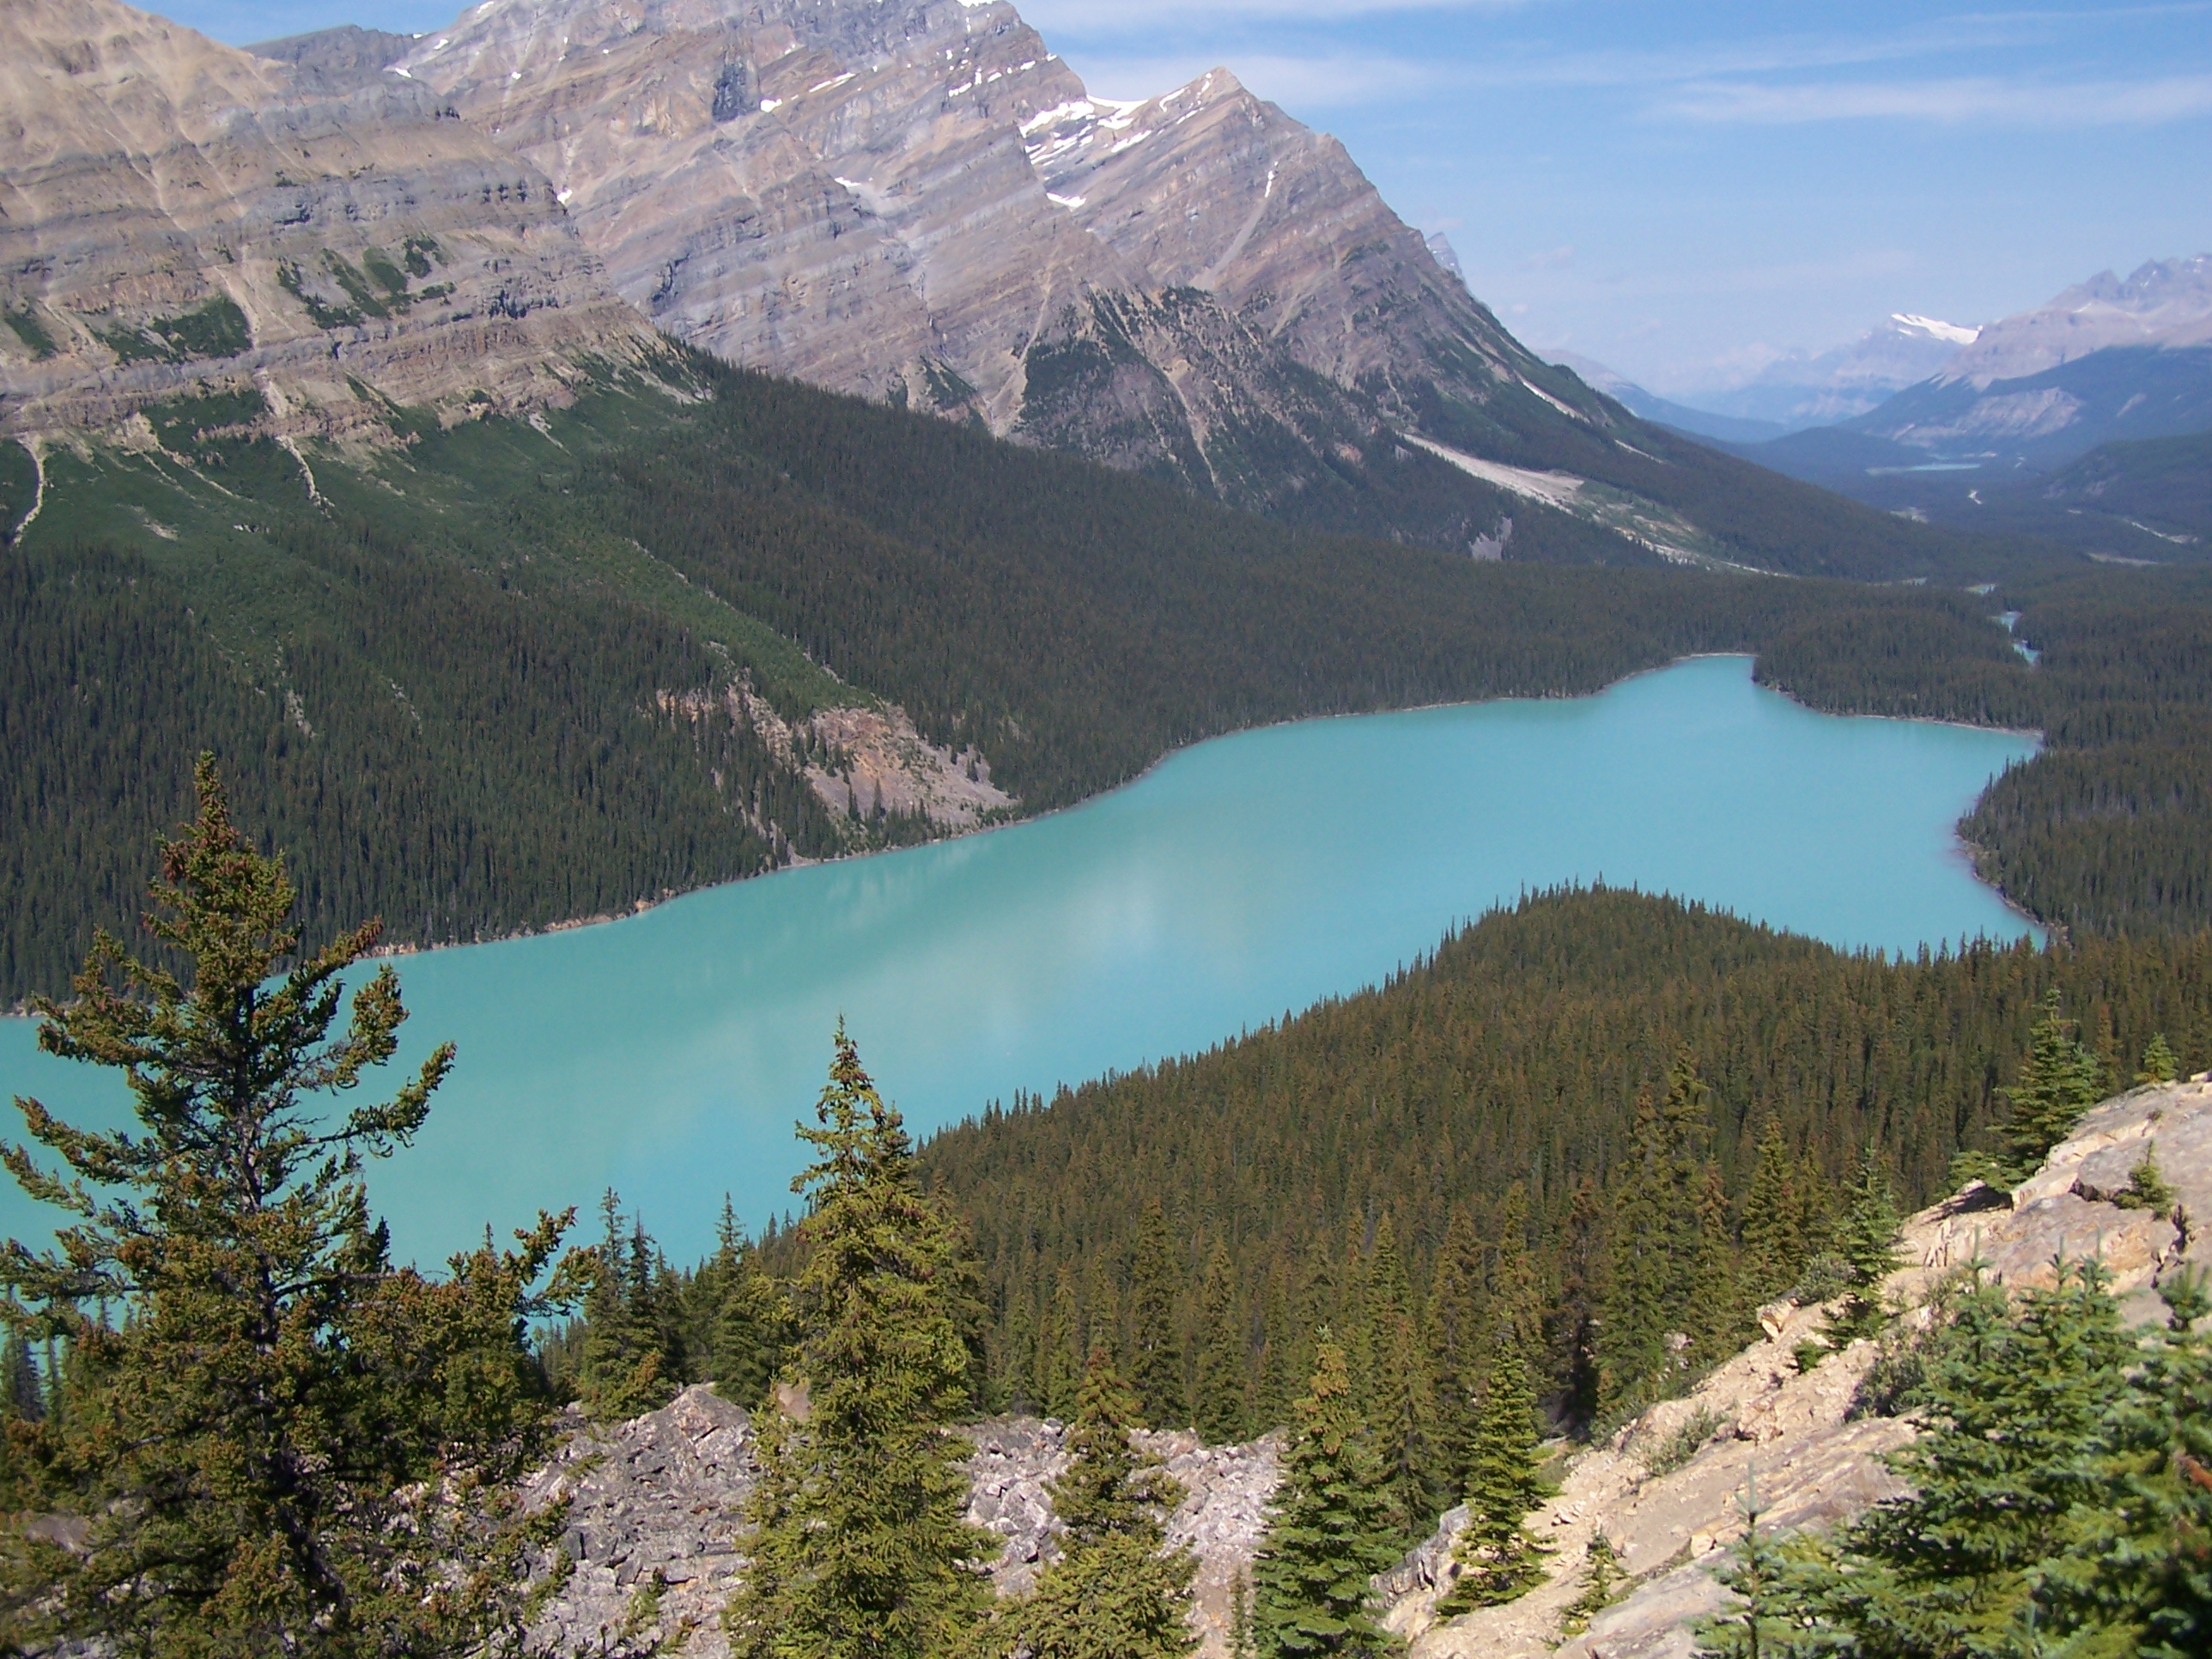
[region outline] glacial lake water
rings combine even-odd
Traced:
[[[1077,809],[993,833],[712,889],[617,923],[399,959],[410,1020],[404,1060],[451,1037],[459,1061],[415,1149],[370,1167],[371,1201],[391,1222],[398,1251],[426,1261],[570,1203],[591,1232],[591,1206],[612,1184],[679,1261],[704,1253],[725,1191],[750,1225],[790,1206],[793,1119],[810,1113],[841,1013],[873,1074],[921,1133],[1000,1100],[1206,1047],[1322,999],[1375,983],[1435,945],[1449,927],[1534,888],[1594,880],[1676,894],[1840,945],[1893,950],[2031,930],[1972,873],[1952,827],[1995,773],[2034,750],[2031,738],[1954,726],[1817,714],[1753,684],[1746,658],[1686,660],[1581,700],[1498,702],[1303,723],[1231,736],[1175,754],[1137,783]],[[100,1073],[38,1054],[31,1021],[0,1020],[0,1094],[33,1093],[67,1116],[119,1121],[122,1091]],[[3,1182],[0,1235],[32,1237],[53,1219]]]

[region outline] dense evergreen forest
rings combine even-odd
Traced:
[[[1200,1055],[988,1111],[922,1147],[921,1175],[961,1214],[980,1262],[974,1388],[990,1405],[1073,1413],[1089,1353],[1109,1352],[1138,1391],[1147,1419],[1232,1440],[1291,1420],[1325,1328],[1342,1343],[1363,1416],[1382,1436],[1407,1536],[1415,1535],[1468,1480],[1498,1330],[1510,1327],[1555,1422],[1602,1425],[1674,1390],[1756,1334],[1755,1308],[1787,1291],[1824,1299],[1871,1282],[1897,1214],[1955,1189],[1962,1169],[2033,1164],[2057,1135],[2021,1127],[2039,1088],[2058,1102],[2051,1124],[2137,1079],[2212,1061],[2212,933],[2004,947],[1981,942],[1906,959],[1841,951],[1667,898],[1601,889],[1547,893],[1481,920],[1384,987],[1314,1008]],[[617,1266],[593,1303],[544,1350],[556,1386],[641,1411],[686,1379],[716,1377],[741,1399],[762,1398],[785,1349],[772,1285],[799,1268],[804,1239],[776,1230],[750,1243],[726,1215],[721,1251],[694,1269],[673,1268],[610,1196],[601,1257]]]
[[[1987,593],[1985,609],[2018,613],[2010,637],[1964,607],[1860,611],[1843,603],[1779,634],[1761,652],[1758,677],[1817,707],[2041,729],[2048,746],[2038,757],[2008,769],[1961,824],[1982,875],[2038,917],[2081,934],[2212,927],[2212,571],[2198,568],[2151,571],[2075,570],[2014,578]],[[2038,653],[2033,665],[2012,647],[2015,639]]]
[[[2105,1092],[2125,1085],[2157,1036],[2193,1067],[2212,1062],[2212,935],[2080,941],[2067,949],[1974,945],[1911,961],[1850,954],[1666,899],[1601,890],[1546,895],[1484,919],[1383,988],[1313,1009],[1201,1055],[992,1112],[929,1143],[922,1161],[970,1218],[991,1289],[995,1373],[1006,1394],[1058,1405],[1066,1350],[1105,1332],[1120,1352],[1164,1341],[1178,1354],[1176,1388],[1194,1387],[1207,1345],[1231,1334],[1237,1423],[1277,1422],[1310,1358],[1307,1332],[1320,1322],[1358,1328],[1374,1274],[1403,1275],[1391,1293],[1417,1331],[1430,1331],[1450,1297],[1498,1285],[1500,1259],[1537,1288],[1550,1388],[1597,1410],[1602,1402],[1587,1344],[1623,1191],[1638,1169],[1641,1113],[1688,1073],[1703,1099],[1685,1144],[1691,1247],[1719,1249],[1742,1294],[1723,1310],[1705,1300],[1718,1351],[1734,1352],[1753,1303],[1797,1282],[1869,1151],[1908,1208],[1948,1191],[1954,1157],[1987,1143],[2051,990],[2100,1060]],[[1802,1206],[1792,1249],[1737,1255],[1760,1183],[1787,1185]],[[1143,1285],[1147,1206],[1157,1202],[1171,1258],[1159,1288]]]
[[[1545,1572],[1523,1517],[1547,1496],[1536,1392],[1569,1426],[1600,1426],[1675,1394],[1741,1343],[1761,1302],[1781,1292],[1832,1304],[1797,1363],[1887,1323],[1876,1287],[1894,1260],[1899,1202],[1962,1144],[1995,1180],[2015,1182],[2130,1066],[2162,1080],[2212,1042],[2212,937],[1856,957],[1647,896],[1570,890],[1486,918],[1395,981],[1187,1060],[990,1115],[916,1149],[841,1028],[805,1148],[800,1223],[755,1245],[727,1220],[714,1258],[677,1272],[609,1194],[599,1245],[562,1250],[573,1216],[549,1216],[429,1275],[392,1263],[360,1177],[420,1131],[453,1058],[445,1044],[382,1103],[319,1110],[392,1059],[404,1008],[389,966],[344,985],[378,940],[373,923],[315,944],[297,931],[295,888],[234,822],[213,761],[200,762],[196,822],[163,848],[152,908],[188,970],[171,977],[106,941],[40,1030],[50,1052],[126,1070],[142,1133],[85,1132],[27,1103],[9,1175],[76,1218],[60,1249],[0,1249],[0,1644],[29,1652],[72,1642],[161,1654],[520,1654],[572,1562],[562,1505],[525,1503],[516,1484],[564,1436],[563,1397],[604,1419],[652,1408],[694,1376],[758,1408],[760,1472],[738,1516],[747,1565],[720,1620],[747,1658],[1186,1659],[1195,1561],[1163,1532],[1180,1492],[1131,1431],[1189,1421],[1218,1440],[1283,1425],[1282,1474],[1231,1635],[1255,1659],[1384,1659],[1370,1583],[1457,1498],[1470,1506],[1443,1615],[1517,1598]],[[1702,1636],[1713,1653],[1970,1652],[1956,1643],[1879,1645],[1886,1631],[2037,1626],[2169,1659],[2201,1652],[2212,1608],[2202,1571],[2212,1297],[2188,1274],[2167,1285],[2168,1330],[2129,1334],[2090,1264],[2014,1308],[2002,1289],[1955,1285],[1923,1335],[1895,1339],[1859,1403],[1923,1425],[1898,1467],[1913,1487],[1832,1540],[1746,1537],[1726,1574],[1743,1599]],[[1000,1540],[969,1524],[964,1420],[1006,1403],[1065,1414],[1071,1455],[1052,1487],[1065,1535],[1028,1590],[994,1598],[983,1569]],[[621,1641],[652,1629],[659,1576],[639,1582]],[[1968,1515],[1985,1568],[1959,1564],[1940,1528]],[[2147,1158],[2123,1202],[2172,1203]],[[580,1304],[583,1317],[533,1350],[529,1333]],[[1611,1595],[1593,1565],[1584,1613]]]
[[[1482,563],[1425,549],[1299,532],[1201,503],[1176,488],[698,360],[686,367],[713,395],[681,404],[654,390],[609,384],[536,428],[495,419],[446,429],[391,411],[397,442],[373,463],[316,452],[313,495],[296,456],[252,434],[255,393],[185,398],[148,412],[159,452],[47,453],[45,506],[1,562],[0,1001],[62,985],[98,921],[127,912],[150,868],[143,830],[185,810],[185,756],[212,750],[232,776],[242,813],[304,872],[309,925],[380,913],[395,944],[463,940],[601,914],[807,856],[911,838],[927,825],[853,819],[819,803],[798,768],[741,714],[693,718],[742,678],[787,720],[831,705],[890,699],[949,748],[978,744],[1025,811],[1055,807],[1124,781],[1173,745],[1270,720],[1499,696],[1576,695],[1690,651],[1753,650],[1847,598],[1877,626],[1929,610],[1969,633],[1985,626],[1961,595],[1650,569]],[[1526,514],[1522,550],[1571,560],[1588,526]]]
[[[888,700],[948,749],[979,748],[1024,811],[1057,807],[1126,781],[1172,746],[1272,720],[1492,696],[1581,694],[1690,651],[1756,652],[1764,679],[1818,706],[2045,728],[2051,750],[2001,781],[1968,824],[1985,874],[2038,916],[2080,932],[2203,926],[2212,920],[2207,716],[2212,576],[2019,566],[1999,589],[1884,587],[1589,564],[1598,530],[1555,514],[1520,514],[1513,562],[1486,564],[1415,546],[1300,531],[1202,503],[1173,486],[995,441],[982,434],[688,357],[667,364],[699,397],[611,380],[537,427],[495,418],[447,429],[392,410],[387,451],[301,459],[252,434],[256,393],[208,393],[149,410],[158,452],[48,453],[40,516],[1,559],[0,1003],[61,986],[97,920],[125,911],[149,869],[143,829],[185,810],[186,755],[221,756],[248,819],[304,872],[309,923],[380,913],[394,944],[460,941],[599,915],[810,857],[927,836],[928,824],[830,809],[805,783],[807,715],[827,706]],[[771,741],[727,691],[740,681],[799,731],[796,745]],[[2044,654],[2032,669],[1988,618],[2002,608]]]

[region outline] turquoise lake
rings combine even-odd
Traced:
[[[1449,928],[1532,889],[1586,881],[1670,892],[1840,945],[1904,951],[1979,934],[2014,939],[2030,929],[1972,874],[1952,828],[1995,773],[2034,750],[2032,738],[1952,726],[1816,714],[1753,684],[1746,658],[1689,659],[1577,701],[1498,702],[1276,726],[1180,751],[1136,783],[1076,810],[976,836],[717,888],[608,926],[400,958],[412,1057],[451,1037],[459,1062],[416,1148],[370,1168],[372,1204],[391,1220],[398,1251],[426,1260],[570,1203],[584,1214],[611,1183],[679,1261],[703,1254],[725,1191],[753,1225],[790,1205],[793,1119],[810,1111],[842,1013],[872,1073],[921,1132],[1009,1097],[1206,1047],[1322,999],[1375,983],[1435,945]],[[0,1093],[33,1093],[65,1115],[114,1121],[121,1090],[94,1072],[37,1054],[30,1021],[0,1020]],[[52,1221],[9,1188],[0,1197],[0,1233],[27,1237]]]

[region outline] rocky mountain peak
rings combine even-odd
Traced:
[[[2212,343],[2212,254],[2147,263],[2124,279],[2108,270],[2062,292],[2045,305],[1991,324],[1946,368],[1942,380],[1985,388],[1995,381],[2025,379],[2106,348],[2152,346],[2180,349]]]
[[[471,124],[545,173],[617,289],[659,327],[729,359],[906,406],[983,419],[993,430],[1132,466],[1163,468],[1253,506],[1279,485],[1231,451],[1264,432],[1273,451],[1328,466],[1441,375],[1455,395],[1477,402],[1531,364],[1366,181],[1340,146],[1252,95],[1226,68],[1139,103],[1096,99],[1010,4],[947,0],[890,5],[873,0],[493,0],[415,44],[396,72],[435,90]]]
[[[386,410],[364,386],[398,404],[466,410],[523,407],[561,398],[579,359],[640,356],[656,344],[604,283],[541,175],[451,117],[431,90],[392,76],[332,95],[326,76],[233,49],[112,0],[31,0],[0,9],[0,80],[11,118],[0,139],[0,427],[20,433],[112,425],[147,403],[218,385],[258,399],[265,424],[285,433],[335,433],[380,426]]]

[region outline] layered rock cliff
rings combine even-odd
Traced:
[[[1132,467],[1158,469],[1239,504],[1267,507],[1395,450],[1388,428],[1417,422],[1440,396],[1474,407],[1507,401],[1601,425],[1603,405],[1524,352],[1390,210],[1342,148],[1252,95],[1224,70],[1145,105],[1098,101],[1007,4],[941,0],[898,8],[859,1],[495,0],[416,45],[393,74],[435,88],[465,118],[547,175],[618,289],[659,327],[727,358],[896,404],[982,419],[994,429]]]
[[[382,420],[379,401],[462,411],[533,407],[559,398],[591,360],[640,360],[657,342],[607,284],[541,174],[458,119],[431,90],[389,76],[334,93],[327,77],[236,51],[111,0],[20,0],[0,12],[0,428],[16,434],[108,427],[145,404],[207,383],[258,387],[270,423],[285,434],[339,434]]]

